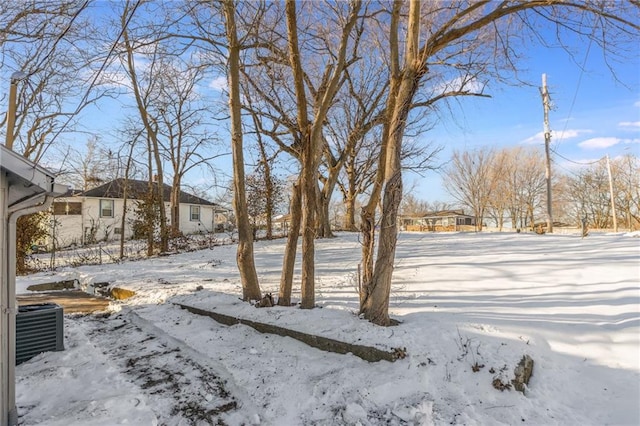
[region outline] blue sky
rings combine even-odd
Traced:
[[[563,157],[574,162],[591,162],[608,155],[612,158],[630,152],[640,157],[640,63],[637,58],[615,66],[617,81],[604,61],[602,52],[594,46],[583,45],[576,48],[575,60],[585,67],[584,73],[563,49],[538,47],[529,52],[530,57],[523,65],[529,69],[520,77],[536,87],[494,87],[489,89],[490,99],[480,98],[462,99],[460,109],[454,110],[455,119],[443,121],[423,137],[446,147],[440,156],[440,161],[446,162],[454,149],[461,150],[489,146],[504,147],[525,144],[543,147],[543,110],[540,92],[542,74],[547,73],[547,83],[553,106],[549,114],[553,149]],[[407,175],[405,187],[415,184],[417,197],[429,201],[454,201],[443,189],[440,176],[434,171],[423,177]],[[568,173],[580,166],[552,154],[554,173]]]
[[[504,147],[526,144],[543,147],[543,112],[540,90],[542,73],[546,73],[553,106],[550,116],[553,149],[561,156],[554,155],[554,173],[568,172],[578,167],[574,162],[590,162],[608,155],[612,157],[631,152],[640,156],[640,66],[637,55],[634,60],[614,64],[617,80],[603,59],[603,54],[596,45],[576,44],[570,46],[575,51],[574,60],[561,48],[534,47],[527,52],[529,58],[519,65],[527,69],[519,74],[520,78],[530,84],[517,86],[489,85],[488,93],[492,98],[462,98],[450,113],[444,111],[441,121],[430,131],[422,134],[419,138],[445,147],[437,159],[441,163],[448,161],[453,150],[472,149],[488,145]],[[443,189],[440,175],[431,171],[422,177],[408,173],[405,177],[405,188],[412,188],[414,196],[427,201],[454,201]],[[97,114],[95,108],[85,115],[84,126],[86,130],[103,134],[105,143],[116,138],[109,134],[123,114],[122,105],[117,103],[103,104]],[[216,161],[216,165],[227,174],[221,180],[229,179],[232,159],[228,156]],[[195,184],[211,180],[209,176],[197,171],[187,177]],[[85,144],[86,135],[78,134],[76,140],[63,139],[75,146]],[[210,81],[209,88],[217,91],[225,80],[220,78]],[[221,138],[227,132],[223,128]]]
[[[533,86],[490,86],[490,98],[463,98],[450,114],[445,112],[434,129],[420,136],[424,141],[431,141],[446,148],[439,155],[438,162],[446,163],[454,150],[472,149],[489,145],[500,147],[515,146],[521,144],[543,146],[543,111],[540,90],[542,74],[547,73],[547,82],[553,106],[549,114],[552,133],[552,146],[557,153],[575,162],[592,162],[608,154],[612,157],[631,152],[640,157],[640,65],[637,61],[619,65],[616,69],[618,82],[603,60],[601,52],[591,48],[584,72],[561,49],[548,49],[540,47],[526,64],[529,69],[520,76]],[[414,187],[414,196],[427,201],[454,201],[443,189],[440,174],[429,172],[423,177],[408,173],[405,178],[405,188]],[[91,113],[91,120],[84,123],[88,130],[97,131],[102,127],[105,142],[111,139],[108,130],[122,113],[121,105],[101,105],[99,114]],[[554,155],[554,172],[563,173],[580,167]],[[217,161],[220,170],[231,173],[230,156]],[[192,182],[197,183],[211,178],[196,171],[191,176]],[[85,135],[78,135],[77,145],[84,143]],[[210,86],[219,88],[220,80],[216,79]],[[109,116],[114,120],[104,120]]]

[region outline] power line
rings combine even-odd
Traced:
[[[59,135],[63,132],[75,115],[77,115],[83,104],[87,99],[97,80],[104,70],[120,39],[123,35],[141,2],[141,0],[137,0],[132,10],[118,36],[112,45],[100,68],[94,77],[75,110],[72,114],[70,114],[63,126],[55,133],[48,145],[46,145],[42,153],[43,156]]]
[[[55,51],[60,41],[67,35],[73,24],[78,17],[86,8],[88,6],[89,0],[86,0],[82,5],[74,14],[65,29],[59,34],[54,42],[52,47],[42,60],[36,69],[40,68],[44,64],[46,64],[51,56]]]
[[[558,153],[554,148],[550,148],[550,149],[554,154],[568,162],[579,165],[583,166],[586,165],[592,165],[600,162],[601,160],[602,159],[591,161],[593,162],[580,162],[572,160]]]
[[[582,66],[580,68],[580,72],[573,98],[565,122],[564,127],[556,144],[556,146],[559,146],[560,142],[563,138],[564,134],[566,130],[574,107],[576,102],[579,90],[590,51],[593,39],[593,34],[595,31],[595,25],[592,30],[592,34],[589,38],[589,41],[583,62]]]

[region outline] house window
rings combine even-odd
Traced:
[[[80,202],[71,202],[67,203],[67,214],[70,215],[78,215],[82,214],[82,203]]]
[[[122,231],[121,228],[117,227],[115,228],[114,229],[114,235],[121,235]]]
[[[82,202],[53,202],[53,215],[80,215],[82,212]]]
[[[100,200],[100,217],[109,218],[113,218],[114,216],[114,200]]]
[[[190,206],[190,221],[200,221],[200,206]]]

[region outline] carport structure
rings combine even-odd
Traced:
[[[51,205],[53,198],[66,192],[66,187],[55,183],[55,175],[27,160],[4,146],[0,146],[0,290],[0,380],[1,384],[0,395],[0,426],[13,426],[17,424],[17,411],[15,403],[15,368],[16,318],[17,307],[16,302],[15,272],[16,268],[16,222],[19,217],[47,209]]]

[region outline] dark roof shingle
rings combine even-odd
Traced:
[[[125,181],[128,186],[128,193],[127,198],[134,199],[141,199],[148,191],[148,181],[135,180],[131,179],[127,180],[119,178],[92,189],[76,194],[79,196],[103,198],[124,198]],[[220,207],[215,203],[180,190],[179,203],[206,205]],[[172,187],[164,183],[163,188],[163,198],[168,201],[170,198]]]

